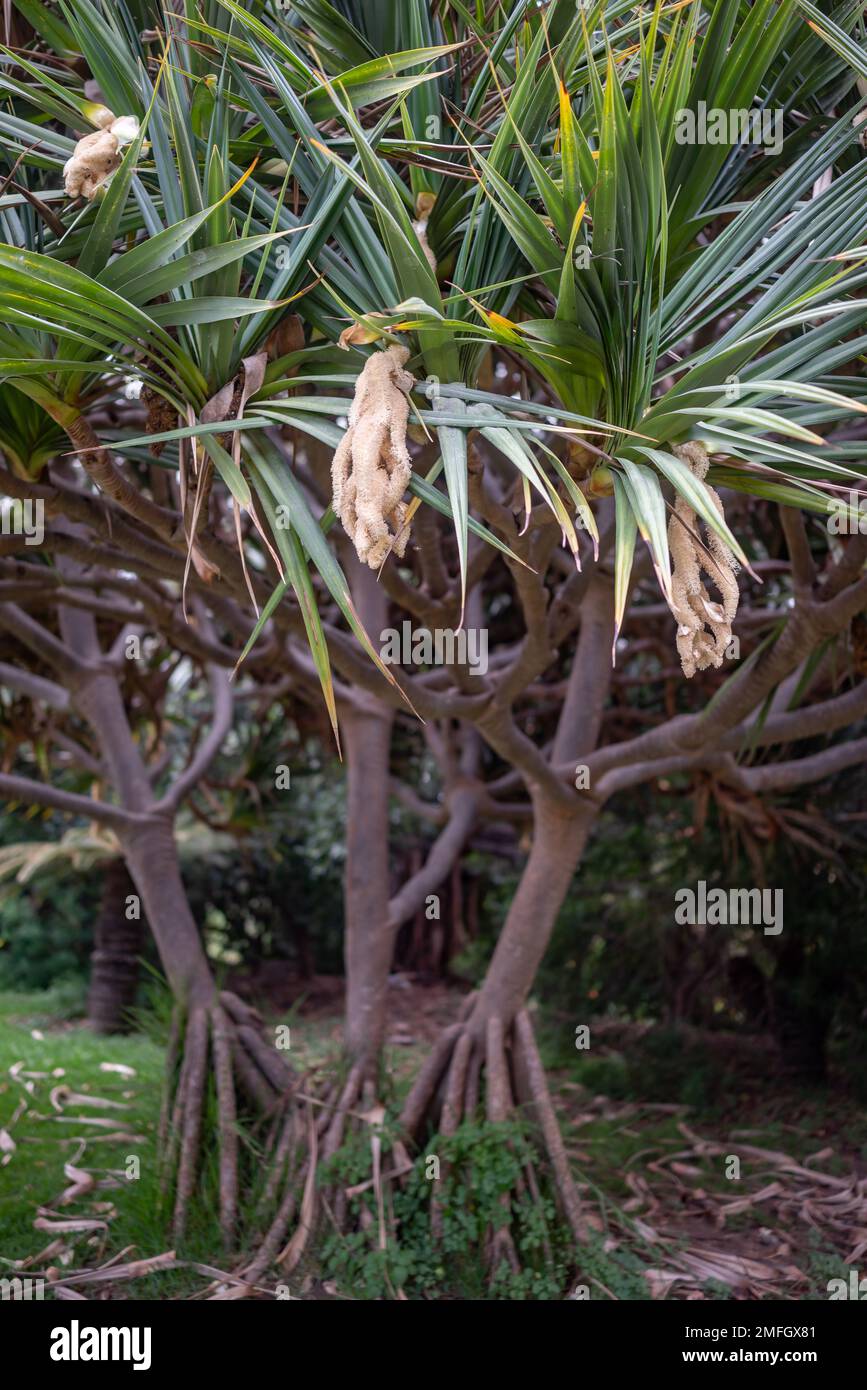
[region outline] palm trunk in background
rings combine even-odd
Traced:
[[[140,914],[127,917],[128,898],[136,892],[123,859],[117,858],[106,866],[99,914],[95,926],[87,1010],[88,1022],[93,1031],[103,1034],[121,1033],[129,1030],[131,1010],[135,1004],[139,973],[139,960],[145,943],[145,924]]]

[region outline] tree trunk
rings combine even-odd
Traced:
[[[154,810],[154,794],[146,768],[130,728],[119,681],[106,666],[93,614],[61,605],[57,611],[63,641],[89,666],[85,675],[77,680],[73,693],[74,705],[87,721],[98,739],[100,750],[122,807],[147,819],[118,831],[127,867],[140,894],[168,981],[177,1002],[189,1009],[213,1004],[216,988],[182,882],[173,827],[173,812],[160,813]],[[65,559],[59,567],[72,578],[81,567]]]
[[[557,801],[538,784],[532,791],[534,817],[532,848],[468,1025],[477,1043],[483,1038],[490,1018],[497,1018],[507,1030],[527,998],[588,839],[599,808],[575,790],[574,810]],[[597,746],[611,677],[610,644],[613,619],[613,584],[609,578],[595,572],[582,603],[581,629],[552,753],[552,763],[576,762]]]
[[[828,1014],[813,1007],[800,1008],[790,997],[784,1001],[778,1000],[775,1006],[775,1032],[784,1073],[792,1081],[814,1084],[824,1083],[827,1075],[827,1042],[831,1020]]]
[[[145,927],[141,915],[127,917],[127,899],[135,890],[124,861],[118,857],[106,867],[100,910],[95,926],[88,1003],[88,1023],[95,1032],[104,1034],[121,1033],[129,1030],[129,1012],[135,1003],[139,971],[139,958],[144,947]]]
[[[588,838],[595,815],[594,806],[579,806],[574,814],[564,813],[563,808],[538,793],[534,797],[534,836],[530,854],[471,1015],[469,1029],[478,1042],[483,1040],[490,1018],[499,1018],[504,1029],[508,1028],[523,1006],[549,943],[559,912],[568,892]]]
[[[181,874],[172,824],[170,818],[154,816],[149,824],[123,833],[122,840],[127,865],[141,899],[169,985],[176,1000],[188,1009],[211,1006],[215,998],[216,988],[195,920],[190,909]]]
[[[827,1068],[826,1048],[835,1006],[833,995],[822,989],[810,973],[810,962],[801,937],[791,934],[779,949],[771,989],[773,1030],[779,1049],[783,1071],[792,1080],[817,1084],[825,1080]]]
[[[375,1079],[385,1033],[388,978],[392,963],[396,933],[389,925],[389,763],[393,712],[372,698],[367,708],[348,711],[342,719],[347,768],[347,849],[344,886],[346,996],[345,1041],[350,1060],[361,1067],[366,1081]],[[387,620],[387,599],[372,572],[359,566],[353,584],[354,601],[374,644]]]

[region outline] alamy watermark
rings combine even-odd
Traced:
[[[0,504],[0,535],[21,535],[27,545],[41,545],[44,539],[44,501],[27,499],[4,499]]]
[[[81,1326],[76,1318],[69,1326],[54,1328],[51,1333],[50,1360],[67,1362],[122,1361],[132,1362],[133,1371],[146,1370],[151,1367],[151,1329],[147,1327],[108,1327]]]
[[[829,502],[827,528],[830,535],[867,535],[867,497],[855,491],[849,491],[848,501],[834,499]]]
[[[676,112],[675,140],[678,145],[753,145],[764,148],[766,154],[777,155],[783,148],[783,109],[709,108],[706,102],[698,101],[696,109],[682,108]]]
[[[846,1300],[855,1301],[867,1301],[867,1277],[861,1277],[858,1270],[850,1269],[847,1280],[843,1278],[835,1278],[828,1281],[826,1287],[830,1301]]]
[[[783,926],[783,889],[740,889],[708,888],[706,881],[700,880],[695,888],[682,888],[675,891],[675,922],[679,925],[741,925],[762,926],[764,935],[776,936],[781,933]]]
[[[414,665],[418,666],[455,665],[468,666],[472,675],[483,676],[488,670],[488,632],[486,628],[462,628],[457,632],[451,629],[414,629],[410,621],[405,619],[400,629],[386,628],[380,634],[380,654],[382,662],[387,665]]]
[[[44,1301],[45,1280],[41,1279],[23,1278],[16,1276],[12,1278],[0,1278],[0,1301]]]

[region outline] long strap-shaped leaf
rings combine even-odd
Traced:
[[[468,534],[468,511],[467,437],[466,430],[447,426],[439,426],[437,434],[442,456],[446,483],[454,520],[461,579],[461,608],[459,629],[463,624],[466,595]],[[455,406],[461,406],[464,413],[466,409],[462,402],[455,402]]]
[[[612,665],[616,660],[616,650],[618,637],[625,613],[633,561],[637,528],[636,518],[623,480],[616,472],[613,476],[615,503],[615,555],[614,559],[615,581],[615,593],[614,597],[615,617],[612,645]]]

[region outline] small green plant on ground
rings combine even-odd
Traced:
[[[320,1253],[321,1265],[342,1291],[360,1299],[391,1297],[400,1289],[410,1299],[555,1300],[565,1297],[574,1260],[573,1246],[551,1194],[543,1187],[534,1193],[527,1172],[533,1156],[527,1125],[513,1117],[506,1128],[483,1121],[464,1121],[452,1135],[431,1137],[401,1184],[390,1184],[383,1198],[387,1235],[386,1249],[376,1249],[367,1232],[379,1216],[376,1188],[368,1184],[350,1199],[357,1229],[347,1235],[327,1234]],[[336,1154],[322,1174],[322,1184],[352,1190],[356,1184],[365,1184],[370,1175],[370,1140],[359,1132]],[[516,1259],[485,1259],[496,1233],[509,1227]],[[397,1136],[388,1118],[381,1129],[382,1152],[390,1151]]]

